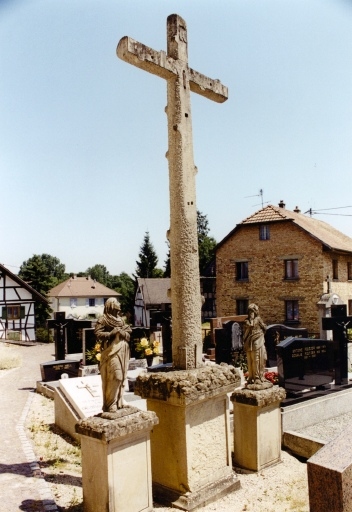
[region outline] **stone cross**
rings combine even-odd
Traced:
[[[167,80],[168,153],[170,204],[170,228],[168,235],[170,246],[172,325],[172,354],[174,367],[178,369],[192,369],[202,365],[201,304],[199,269],[195,175],[197,170],[194,164],[193,151],[190,90],[220,103],[225,101],[228,96],[227,87],[223,86],[219,80],[213,80],[188,67],[187,30],[185,21],[179,15],[173,14],[167,17],[167,54],[163,51],[158,52],[128,37],[123,37],[118,44],[117,54],[120,59]]]

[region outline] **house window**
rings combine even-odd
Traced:
[[[333,261],[332,259],[333,275],[333,279],[336,280],[338,279],[338,260],[334,259]]]
[[[236,300],[236,309],[237,315],[242,315],[247,314],[248,310],[248,300],[242,299],[238,300]]]
[[[285,268],[285,279],[297,279],[299,278],[298,271],[298,261],[299,260],[295,259],[284,260]]]
[[[348,262],[347,265],[347,278],[348,280],[352,280],[352,262]]]
[[[89,298],[89,305],[90,307],[94,307],[96,303],[95,298]]]
[[[287,300],[286,302],[285,300],[286,316],[286,321],[289,322],[299,321],[299,307],[298,300]]]
[[[236,265],[236,279],[237,281],[244,280],[248,280],[248,261],[243,261],[245,262],[237,262]]]
[[[70,298],[70,306],[73,307],[77,307],[77,298]]]
[[[2,308],[2,316],[1,314],[2,319],[15,320],[21,319],[25,317],[25,308],[24,306],[16,305],[10,305],[12,306],[7,306]]]
[[[269,240],[270,238],[270,230],[269,225],[261,225],[259,228],[259,239],[262,240]]]

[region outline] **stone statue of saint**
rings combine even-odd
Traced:
[[[95,333],[97,340],[101,345],[101,349],[100,372],[102,381],[103,399],[103,412],[115,412],[123,407],[123,400],[124,382],[127,376],[130,353],[129,343],[131,330],[120,315],[120,305],[116,298],[109,298],[105,303],[103,316],[98,319],[95,329]]]
[[[265,389],[272,386],[273,384],[264,378],[264,371],[267,358],[264,335],[266,330],[266,326],[263,322],[259,315],[259,307],[255,304],[250,304],[248,307],[248,316],[244,323],[243,330],[243,335],[244,349],[247,355],[248,371],[247,388],[256,390]]]

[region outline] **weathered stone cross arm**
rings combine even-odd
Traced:
[[[222,84],[218,79],[212,79],[188,67],[187,62],[180,61],[180,59],[176,60],[169,56],[163,51],[158,52],[147,46],[125,35],[119,42],[116,53],[119,58],[133,65],[167,80],[174,78],[187,70],[187,77],[191,91],[199,94],[219,103],[225,102],[228,98],[228,88]]]

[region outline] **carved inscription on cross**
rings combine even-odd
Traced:
[[[339,385],[348,383],[348,340],[347,329],[352,328],[352,316],[347,316],[347,309],[346,305],[331,305],[331,317],[322,318],[322,330],[333,330],[334,354],[335,384]]]
[[[189,369],[201,366],[202,360],[201,311],[197,225],[196,191],[195,180],[196,168],[194,164],[191,113],[190,90],[220,103],[227,99],[229,90],[218,81],[207,77],[188,66],[187,32],[186,22],[179,16],[174,14],[167,17],[167,54],[163,51],[158,52],[128,37],[121,38],[117,48],[117,54],[121,59],[142,69],[167,80],[168,153],[170,204],[170,230],[168,236],[170,245],[172,325],[173,330],[172,345],[173,366],[178,369]]]

